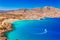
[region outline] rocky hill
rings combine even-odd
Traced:
[[[26,19],[38,19],[46,17],[52,17],[52,18],[56,17],[60,17],[60,9],[52,7],[46,6],[47,7],[39,8],[27,9],[23,9],[13,10],[2,12],[0,13],[0,17],[4,18],[2,17],[7,18],[11,18],[22,19],[23,20],[24,19],[28,20]]]

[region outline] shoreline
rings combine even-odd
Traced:
[[[5,40],[6,39],[7,40],[6,36],[5,38],[4,36],[4,32],[8,32],[12,30],[13,30],[11,22],[12,23],[18,20],[19,20],[23,21],[21,20],[43,20],[47,18],[45,17],[50,18],[60,18],[60,9],[52,7],[50,7],[46,6],[48,7],[38,8],[34,8],[30,10],[29,9],[27,10],[25,9],[13,10],[14,11],[10,10],[12,11],[0,12],[0,40]]]
[[[11,22],[21,21],[23,20],[15,20],[17,21],[13,21]],[[7,31],[10,32],[14,30],[13,28],[15,27],[11,26],[13,27],[11,31]],[[48,19],[48,18],[47,17],[47,19]],[[43,20],[44,20],[44,19],[43,18]],[[12,25],[12,24],[11,23],[11,25]],[[7,39],[8,39],[8,38],[7,37]]]
[[[14,20],[10,19],[11,20],[7,19],[9,20],[4,20],[1,25],[0,30],[0,40],[7,40],[8,38],[4,36],[6,36],[5,33],[13,30],[13,28],[11,22],[13,22],[17,20],[15,19],[16,20],[12,19]]]
[[[4,31],[2,30],[1,31],[3,31],[3,32],[0,33],[0,40],[5,40],[5,39],[8,39],[7,37],[5,37],[6,35],[4,35],[6,32],[11,32],[12,30],[14,30],[11,23],[16,22],[16,21],[20,21],[19,19],[6,19],[2,22],[2,25],[5,25],[6,26],[6,29],[4,29]],[[1,36],[2,36],[1,33],[3,34],[3,37],[1,38]],[[41,20],[44,20],[45,18],[41,19]],[[49,18],[48,16],[47,18]],[[22,21],[22,20],[21,21]],[[7,30],[6,30],[7,29]],[[2,39],[3,38],[3,39]]]

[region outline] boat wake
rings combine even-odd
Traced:
[[[39,33],[33,33],[36,34],[46,34],[48,32],[46,28],[44,31],[45,32]]]

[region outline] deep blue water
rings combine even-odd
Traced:
[[[15,39],[22,40],[60,40],[60,18],[45,18],[47,19],[39,20],[23,20],[17,21],[13,23],[12,24],[12,25],[15,29],[12,31],[7,33],[9,34],[6,36],[8,36],[8,40],[17,40]]]

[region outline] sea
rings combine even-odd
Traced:
[[[37,20],[19,20],[12,23],[11,22],[13,29],[13,30],[9,32],[6,33],[8,38],[8,40],[60,40],[60,18],[43,18],[45,19]]]

